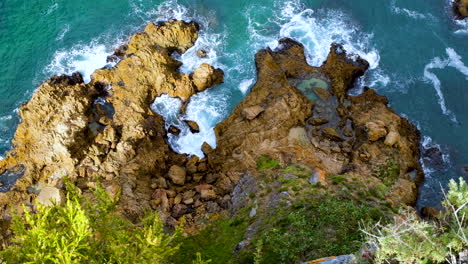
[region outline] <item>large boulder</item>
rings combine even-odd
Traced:
[[[46,206],[59,205],[65,202],[65,197],[61,190],[55,187],[49,186],[42,188],[36,200],[39,204]]]
[[[180,185],[184,185],[186,178],[186,172],[185,168],[181,167],[182,166],[173,165],[170,169],[168,173],[169,178],[171,179],[173,183]]]
[[[453,8],[457,19],[464,19],[464,18],[468,17],[468,0],[454,0],[453,3]]]
[[[220,69],[216,69],[212,66],[206,63],[203,63],[195,70],[191,76],[193,80],[193,82],[198,92],[204,91],[205,90],[216,85],[223,83],[224,79],[224,74],[222,70]]]

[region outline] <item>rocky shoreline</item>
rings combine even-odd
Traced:
[[[21,122],[13,140],[14,148],[0,164],[0,176],[11,175],[19,179],[5,187],[8,191],[0,193],[0,215],[4,222],[8,222],[11,214],[10,207],[21,210],[19,205],[24,204],[34,207],[35,200],[46,204],[51,197],[60,203],[64,198],[63,178],[67,177],[88,197],[99,183],[119,204],[119,212],[135,222],[148,210],[158,210],[168,225],[176,225],[183,215],[190,229],[217,213],[234,214],[254,201],[246,198],[242,188],[250,178],[254,182],[262,179],[258,169],[258,160],[265,156],[284,165],[299,164],[307,171],[307,183],[303,187],[320,184],[326,193],[341,188],[334,183],[337,175],[362,183],[362,189],[351,190],[349,195],[358,196],[360,191],[378,192],[378,197],[392,208],[415,204],[423,173],[419,160],[420,135],[415,126],[388,107],[388,99],[367,88],[358,96],[349,96],[347,92],[368,68],[368,62],[359,58],[351,61],[341,45],[333,44],[327,59],[321,67],[312,67],[307,64],[302,45],[290,39],[282,39],[277,50],[264,49],[258,52],[255,58],[257,69],[257,82],[251,91],[229,116],[215,127],[217,146],[215,150],[205,143],[202,148],[206,158],[176,154],[167,143],[167,134],[162,117],[151,110],[150,105],[156,97],[167,94],[187,102],[192,95],[223,82],[223,72],[205,63],[189,75],[178,72],[181,63],[170,55],[174,52],[183,53],[194,44],[198,36],[197,23],[172,20],[158,24],[150,23],[143,31],[132,36],[128,44],[120,48],[110,59],[118,61],[116,67],[96,70],[89,84],[85,84],[79,73],[69,76],[55,76],[43,83],[20,111]],[[269,204],[276,197],[268,195],[262,204]]]

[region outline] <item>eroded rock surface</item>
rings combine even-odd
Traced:
[[[80,75],[54,77],[42,84],[32,98],[20,111],[22,121],[15,135],[14,148],[0,164],[0,174],[24,165],[24,174],[10,191],[0,194],[0,211],[4,216],[8,214],[7,206],[30,202],[37,198],[37,192],[27,192],[42,183],[61,190],[63,177],[67,176],[88,196],[99,181],[114,200],[118,198],[120,212],[136,221],[147,209],[159,210],[167,224],[176,224],[180,217],[185,216],[188,223],[194,223],[198,217],[236,207],[238,191],[233,191],[247,174],[255,181],[258,159],[265,154],[283,164],[300,164],[312,172],[307,178],[307,186],[320,184],[332,190],[333,175],[344,175],[358,179],[370,188],[385,184],[389,189],[378,194],[394,205],[414,203],[417,196],[417,186],[423,177],[419,161],[419,134],[416,128],[389,108],[387,99],[368,88],[359,96],[349,96],[347,92],[368,68],[368,63],[360,58],[350,60],[342,46],[333,44],[327,59],[320,68],[307,65],[303,45],[289,39],[281,39],[278,50],[262,49],[255,57],[258,75],[256,84],[228,118],[217,125],[215,131],[217,142],[216,149],[205,143],[202,148],[205,158],[189,157],[175,153],[169,147],[163,118],[151,111],[150,106],[155,97],[165,94],[187,101],[195,93],[222,82],[222,71],[205,64],[189,75],[178,72],[181,63],[171,56],[171,52],[184,52],[195,43],[198,28],[196,24],[173,20],[159,25],[150,23],[144,31],[133,36],[128,44],[117,50],[113,57],[120,62],[113,68],[96,70],[89,85],[84,83]],[[287,194],[280,194],[270,204],[276,204]],[[260,205],[255,215],[259,215],[262,209]],[[171,128],[172,134],[181,132]]]

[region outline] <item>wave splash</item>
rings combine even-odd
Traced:
[[[453,123],[458,123],[457,119],[454,113],[448,109],[446,103],[444,95],[442,91],[442,85],[440,80],[437,75],[430,71],[432,69],[443,69],[447,67],[453,67],[465,76],[468,81],[468,68],[461,60],[461,56],[458,55],[454,49],[450,48],[446,48],[446,53],[449,58],[443,59],[437,57],[433,58],[430,63],[427,64],[424,69],[424,77],[426,81],[431,82],[433,86],[436,91],[438,98],[438,102],[444,115],[448,116]]]
[[[352,59],[357,55],[369,62],[370,66],[368,73],[364,77],[361,82],[362,86],[371,86],[369,87],[381,86],[385,87],[390,81],[390,77],[378,68],[380,60],[380,56],[378,50],[371,45],[373,34],[362,33],[358,26],[346,15],[340,11],[325,9],[315,9],[305,8],[303,4],[299,1],[288,1],[279,3],[273,9],[278,11],[259,21],[258,16],[259,10],[266,12],[272,9],[253,5],[247,12],[247,18],[249,22],[248,30],[251,34],[251,40],[261,40],[252,46],[261,47],[267,45],[272,49],[278,48],[278,39],[286,37],[296,40],[304,45],[308,62],[311,66],[320,66],[326,59],[328,55],[329,49],[332,43],[341,43]],[[277,29],[279,33],[275,33],[271,28]]]

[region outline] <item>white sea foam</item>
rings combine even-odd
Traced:
[[[70,25],[69,24],[65,24],[64,28],[62,30],[58,35],[56,38],[57,41],[59,41],[63,39],[65,35],[69,32],[70,28]]]
[[[380,60],[380,56],[378,50],[370,44],[374,35],[362,33],[360,29],[351,21],[351,19],[341,12],[333,10],[319,10],[305,9],[300,1],[287,1],[277,8],[282,11],[272,16],[261,23],[255,20],[255,14],[260,7],[254,5],[247,11],[247,18],[249,23],[248,27],[251,37],[254,41],[259,43],[253,46],[263,46],[268,45],[272,50],[278,47],[278,39],[285,37],[291,38],[302,43],[305,47],[308,63],[314,66],[319,66],[326,60],[332,43],[340,43],[347,51],[351,59],[357,55],[369,62],[370,76],[366,80],[365,85],[379,85],[386,86],[390,81],[390,77],[378,68]],[[269,31],[265,31],[265,28],[271,28],[275,26],[279,29],[279,34]]]
[[[465,20],[456,20],[455,23],[461,28],[457,30],[454,32],[457,34],[468,34],[468,18],[463,19]]]
[[[247,80],[243,80],[239,85],[239,89],[244,95],[248,93],[247,92],[251,87],[254,82],[254,79],[245,79]]]
[[[219,62],[219,58],[218,53],[221,49],[224,41],[221,34],[218,34],[202,31],[199,32],[199,37],[193,46],[178,58],[183,64],[180,69],[181,72],[189,74],[195,70],[199,65],[203,63],[207,63],[211,65],[216,68],[222,68],[226,69],[227,67]],[[197,50],[202,50],[206,52],[206,57],[200,58],[197,54]]]
[[[69,75],[77,71],[81,73],[85,82],[89,82],[91,75],[96,69],[101,68],[107,65],[112,66],[115,64],[108,64],[106,61],[107,57],[113,53],[112,49],[107,47],[96,40],[87,45],[79,44],[74,46],[69,50],[60,50],[55,52],[53,60],[45,69],[46,75],[57,74],[65,74]]]
[[[455,114],[453,113],[447,108],[446,103],[442,89],[442,84],[437,75],[429,71],[432,69],[443,69],[447,67],[452,67],[456,69],[461,73],[468,79],[468,69],[465,65],[461,60],[461,56],[458,55],[454,49],[450,48],[446,48],[446,53],[449,57],[445,59],[441,59],[440,57],[436,57],[429,63],[425,66],[424,71],[424,76],[427,81],[431,82],[433,86],[436,91],[438,98],[438,102],[441,108],[442,112],[450,118],[454,123],[458,123]]]
[[[166,125],[169,125],[169,123],[173,123],[178,118],[178,114],[182,105],[182,103],[180,99],[171,97],[169,95],[165,94],[161,96],[156,98],[151,106],[150,106],[153,111],[163,116],[167,123]]]
[[[11,115],[4,115],[6,116],[1,116],[0,119],[0,121],[10,120],[14,117]]]
[[[426,19],[429,15],[432,19],[433,17],[433,16],[429,14],[428,16],[419,12],[396,6],[396,0],[392,0],[390,5],[392,12],[394,12],[396,14],[405,15],[411,18],[416,19]]]
[[[57,10],[58,6],[58,3],[54,3],[54,4],[50,6],[47,10],[45,14],[46,16],[50,14],[56,10]]]

